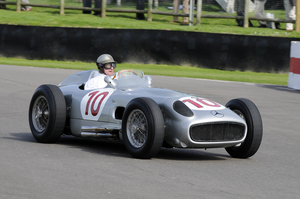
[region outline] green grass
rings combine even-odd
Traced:
[[[60,27],[100,28],[119,29],[150,29],[167,30],[186,31],[248,35],[283,37],[300,37],[300,32],[285,32],[285,24],[281,24],[281,29],[277,30],[257,28],[259,22],[251,21],[255,27],[246,28],[238,27],[235,19],[213,19],[201,18],[201,25],[187,26],[181,26],[177,24],[170,24],[173,18],[172,16],[158,15],[152,14],[153,22],[148,22],[145,20],[136,20],[136,14],[107,12],[107,17],[103,18],[95,16],[91,14],[82,14],[82,11],[70,10],[66,10],[64,15],[59,15],[59,9],[33,7],[32,11],[28,12],[16,12],[16,6],[12,5],[8,5],[8,10],[0,10],[0,24]],[[159,75],[183,77],[211,79],[234,81],[281,85],[287,85],[288,74],[259,73],[253,72],[227,71],[200,68],[196,67],[162,65],[130,64],[118,64],[117,70],[126,69],[139,69],[150,75]],[[30,60],[11,58],[0,58],[0,64],[16,65],[40,67],[61,68],[83,70],[95,69],[94,63],[74,62],[67,62],[44,60]],[[220,7],[204,5],[203,10],[210,10],[201,12],[204,15],[230,15],[224,12],[221,12]],[[60,0],[30,0],[31,3],[40,4],[59,5]],[[66,0],[65,6],[82,7],[82,3],[74,0]],[[274,13],[277,18],[285,19],[285,10],[268,11]],[[173,12],[166,7],[173,4],[167,5],[161,6],[156,10],[167,12]],[[129,4],[122,4],[122,9],[135,9],[135,5]],[[109,5],[108,8],[115,8],[117,7]],[[7,2],[15,2],[15,0],[7,0]],[[252,12],[249,16],[253,16]]]
[[[283,85],[287,85],[288,78],[288,74],[261,73],[253,72],[230,71],[226,71],[214,69],[207,69],[195,67],[168,65],[137,64],[128,64],[124,63],[122,64],[118,64],[116,71],[124,69],[138,69],[144,71],[145,74],[152,75],[172,76],[179,77],[198,78],[207,79],[222,80],[231,81],[246,82],[266,84]],[[0,64],[12,65],[29,66],[37,67],[58,68],[69,69],[84,70],[97,69],[94,63],[77,62],[63,61],[41,60],[30,60],[14,58],[6,58],[0,57]]]
[[[281,29],[274,30],[267,28],[258,28],[258,22],[253,20],[252,22],[255,27],[246,28],[238,27],[235,19],[215,19],[201,18],[201,25],[187,26],[181,26],[178,24],[172,24],[168,23],[174,17],[170,16],[152,14],[153,22],[148,22],[145,20],[135,20],[136,15],[132,13],[123,13],[107,12],[107,17],[103,18],[95,16],[91,14],[82,14],[82,11],[72,10],[66,10],[64,15],[59,15],[59,9],[44,8],[38,7],[33,7],[33,10],[29,12],[16,12],[16,5],[7,5],[8,9],[6,10],[0,10],[0,24],[28,25],[39,26],[71,27],[94,28],[132,29],[156,29],[165,30],[188,31],[200,32],[219,33],[237,34],[246,35],[270,36],[279,37],[300,37],[300,32],[292,31],[294,32],[289,32],[285,31],[285,24],[281,23]],[[220,8],[212,6],[210,6],[209,11],[203,11],[202,15],[231,15],[224,12],[220,12]],[[58,5],[60,1],[46,0],[31,0],[30,3]],[[275,13],[275,17],[283,19],[285,18],[285,10],[279,10],[269,11],[269,10],[265,12]],[[65,6],[82,7],[82,3],[74,0],[67,0]],[[167,6],[161,6],[156,10],[168,12],[173,12],[167,9]],[[121,9],[135,9],[135,5],[123,5]],[[253,12],[251,12],[249,16],[253,16]],[[114,6],[108,6],[108,8],[112,8]]]

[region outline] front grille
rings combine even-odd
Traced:
[[[207,124],[195,125],[191,126],[189,133],[192,140],[198,142],[211,142],[230,141],[241,140],[244,136],[245,130],[245,126],[241,124],[234,123],[230,123],[226,122],[228,123],[211,123]]]

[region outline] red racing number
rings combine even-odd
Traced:
[[[220,105],[210,100],[206,99],[197,98],[197,101],[203,104],[204,105],[212,107],[220,107]]]
[[[206,99],[197,98],[196,101],[190,100],[192,99],[186,99],[182,101],[185,103],[187,102],[193,105],[198,108],[203,108],[203,104],[205,106],[216,107],[220,107],[220,105],[210,100]]]
[[[92,101],[91,108],[91,112],[93,116],[96,116],[98,113],[102,102],[109,93],[110,92],[105,92],[99,93],[99,91],[96,91],[91,93],[90,92],[89,97],[86,107],[85,115],[88,115],[88,112],[91,101]],[[94,107],[97,100],[101,95],[102,97],[98,103],[97,107],[95,110]]]
[[[202,108],[204,106],[202,106],[196,102],[190,99],[183,100],[184,103],[188,102],[192,104],[198,108]]]

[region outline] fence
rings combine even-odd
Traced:
[[[180,13],[176,14],[172,13],[173,0],[144,0],[146,9],[140,10],[134,9],[137,1],[131,0],[102,0],[101,8],[83,7],[82,0],[54,0],[50,1],[44,0],[30,0],[31,3],[22,3],[21,0],[9,0],[3,1],[0,0],[0,4],[12,5],[16,5],[16,11],[19,12],[22,6],[43,7],[47,8],[60,9],[60,14],[63,15],[66,10],[96,11],[101,12],[101,17],[106,17],[106,12],[129,13],[136,13],[147,14],[147,21],[152,21],[152,14],[159,15],[177,16],[181,17],[185,16],[190,18],[190,25],[194,25],[194,19],[196,19],[196,25],[201,25],[201,18],[228,19],[239,19],[244,20],[244,26],[245,28],[249,27],[248,20],[260,20],[269,22],[290,23],[295,23],[296,31],[300,31],[300,0],[297,0],[296,13],[296,20],[285,20],[285,13],[283,5],[283,0],[268,0],[265,5],[265,10],[266,12],[270,11],[275,13],[276,19],[254,17],[254,0],[245,0],[245,12],[244,16],[236,16],[234,8],[234,0],[190,0],[190,14],[184,14]]]

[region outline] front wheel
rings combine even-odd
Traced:
[[[136,98],[129,102],[125,110],[123,115],[122,126],[122,133],[125,146],[128,151],[133,157],[138,158],[151,158],[156,155],[159,151],[163,143],[164,137],[164,121],[162,113],[159,107],[156,102],[149,98]]]
[[[232,157],[239,158],[247,158],[252,156],[256,153],[260,146],[262,140],[263,128],[261,116],[258,109],[255,104],[251,101],[247,99],[241,98],[237,99],[234,99],[230,101],[226,104],[226,106],[238,115],[244,119],[247,125],[247,134],[244,142],[239,145],[226,148],[226,150]]]
[[[34,137],[38,142],[45,143],[51,143],[55,142],[59,139],[63,132],[65,124],[66,118],[66,103],[63,95],[61,91],[57,86],[53,85],[42,85],[37,88],[31,99],[29,110],[29,123],[31,131]]]

